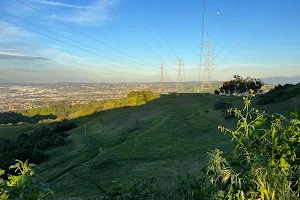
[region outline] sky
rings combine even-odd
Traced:
[[[205,59],[200,55],[206,50],[200,44],[205,41],[210,41],[213,45],[210,49],[212,66],[211,70],[212,80],[229,80],[236,74],[258,78],[277,76],[295,76],[300,75],[300,22],[300,2],[296,0],[206,0],[205,14],[202,0],[71,0],[1,0],[0,5],[0,82],[39,83],[72,82],[158,82],[160,78],[159,64],[164,64],[164,75],[165,81],[177,81],[178,73],[178,59],[183,60],[183,77],[185,81],[197,81],[202,78],[203,66],[200,75],[199,63]]]

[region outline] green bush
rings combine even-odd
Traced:
[[[73,121],[69,121],[65,120],[64,121],[56,123],[55,124],[53,128],[53,132],[56,133],[60,133],[65,132],[77,127],[77,122]]]
[[[222,132],[231,134],[232,140],[236,146],[235,150],[226,158],[222,156],[222,151],[218,150],[210,151],[209,156],[208,163],[206,167],[206,175],[204,183],[202,187],[203,194],[210,198],[219,199],[286,199],[293,200],[299,199],[300,195],[300,185],[299,181],[300,169],[300,122],[297,118],[288,119],[280,115],[267,115],[266,113],[250,107],[251,102],[250,98],[244,98],[244,110],[234,109],[229,110],[229,113],[233,111],[238,118],[237,129],[233,130],[220,126],[218,127]],[[293,114],[294,118],[298,115]]]
[[[3,112],[5,113],[0,113],[0,124],[25,124],[23,123],[33,124],[37,123],[41,120],[45,120],[49,119],[53,120],[57,118],[56,117],[55,115],[39,115],[39,114],[32,116],[26,116],[22,114],[14,112]]]
[[[34,182],[33,177],[35,173],[33,169],[36,165],[27,163],[28,161],[23,162],[19,160],[16,160],[16,164],[11,166],[10,165],[10,169],[15,169],[16,175],[10,175],[5,173],[5,171],[0,169],[0,199],[2,200],[11,199],[38,200],[45,199],[49,199],[54,197],[53,193],[46,184],[41,184]],[[4,174],[9,178],[6,180],[1,178]]]
[[[188,175],[180,177],[179,189],[183,195],[183,199],[195,199],[244,200],[248,199],[255,200],[298,200],[300,196],[300,125],[300,121],[297,113],[292,113],[290,119],[279,114],[273,115],[269,115],[254,108],[250,108],[252,94],[244,99],[244,107],[242,110],[238,109],[229,109],[238,119],[237,126],[235,130],[228,129],[220,125],[218,128],[224,133],[230,134],[235,145],[235,149],[228,156],[224,157],[222,151],[218,149],[208,152],[208,161],[199,176],[192,176]]]
[[[0,139],[0,168],[7,170],[16,158],[23,160],[29,160],[30,162],[39,163],[45,158],[44,151],[49,148],[52,147],[62,146],[66,144],[65,137],[69,135],[63,132],[67,131],[76,127],[77,125],[75,122],[67,121],[57,123],[48,125],[41,125],[31,132],[27,134],[23,133],[18,136],[18,140],[13,142],[5,139]]]

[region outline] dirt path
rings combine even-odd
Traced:
[[[87,127],[88,126],[84,125],[84,134],[87,138],[88,137],[87,134]]]

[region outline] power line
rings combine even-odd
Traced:
[[[166,43],[169,48],[178,60],[180,60],[180,58],[179,57],[171,46],[169,42],[161,30],[160,26],[159,28],[158,26],[154,19],[153,18],[150,12],[146,11],[149,9],[146,9],[146,5],[141,3],[143,2],[141,1],[140,0],[140,5],[143,5],[144,9],[144,11],[148,13],[148,15],[147,15],[149,20],[158,31],[160,35]]]
[[[241,43],[244,39],[249,33],[250,31],[251,33],[251,28],[249,31],[245,33],[243,37],[241,38],[237,44],[227,56],[214,68],[212,69],[214,70],[224,63],[227,58],[234,53],[235,50],[239,47]],[[273,0],[269,0],[269,1],[266,5],[264,10],[262,12],[258,17],[258,21],[260,19],[267,10],[268,6],[269,7]],[[253,27],[252,28],[253,30]]]
[[[148,66],[148,65],[141,63],[136,62],[125,58],[122,58],[118,56],[105,52],[90,46],[83,43],[75,40],[69,37],[67,37],[63,35],[58,33],[51,30],[38,25],[27,20],[12,14],[4,10],[0,9],[1,11],[6,13],[18,19],[26,22],[27,23],[37,27],[45,30],[61,37],[71,41],[75,43],[79,44],[94,50],[111,56],[126,61],[136,64],[141,65]],[[103,56],[104,58],[118,62],[120,62],[119,61]]]
[[[214,45],[213,51],[213,53],[215,49],[223,35],[227,29],[230,23],[228,21],[227,25],[224,26],[222,31],[219,37],[218,38],[218,39],[215,46]],[[233,10],[230,17],[231,19],[232,17],[235,12],[237,6],[240,0],[236,0]]]
[[[205,22],[206,8],[207,5],[206,0],[203,0],[203,7],[202,20],[202,24],[201,39],[201,45],[203,45],[204,37],[204,32]]]
[[[94,73],[94,71],[83,69],[81,68],[68,66],[59,64],[54,64],[54,65],[52,64],[54,63],[47,62],[43,60],[40,60],[36,59],[35,62],[39,62],[43,63],[50,64],[53,66],[59,66],[62,67],[67,68],[71,68],[78,69],[84,71],[89,71]],[[16,50],[21,51],[23,51],[29,53],[29,52],[25,50],[19,49],[9,46],[1,44],[0,45],[0,46]],[[30,52],[34,55],[36,55],[40,56],[42,55]],[[44,58],[45,60],[45,58],[49,59],[50,58],[44,56],[39,58]],[[106,74],[111,74],[109,73],[103,73]]]
[[[15,0],[17,1],[28,7],[29,7],[34,10],[40,13],[65,26],[79,33],[84,36],[89,38],[90,39],[95,41],[107,47],[116,51],[117,52],[132,58],[132,59],[139,60],[141,62],[148,63],[138,58],[136,58],[130,55],[115,48],[103,42],[99,41],[99,40],[84,33],[61,21],[44,12],[43,12],[32,6],[20,0]]]
[[[73,61],[61,59],[48,56],[42,55],[44,54],[37,53],[22,49],[9,46],[1,44],[0,45],[7,48],[9,48],[14,49],[20,51],[21,51],[35,55],[42,56],[44,58],[50,59],[63,61],[64,62],[68,62],[81,65],[84,66],[85,66],[99,70],[106,71],[107,71],[120,74],[125,75],[136,76],[140,76],[142,75],[138,75],[126,73],[116,71],[107,69],[103,70],[105,69],[100,69],[93,66],[87,65],[80,63],[75,62]],[[154,76],[142,76],[145,77],[156,77]],[[65,65],[60,65],[63,66]],[[70,67],[73,68],[75,67]]]
[[[125,1],[128,6],[129,7],[133,10],[135,14],[140,21],[142,25],[146,28],[151,36],[160,47],[165,51],[165,49],[161,43],[155,36],[149,27],[149,26],[146,25],[146,23],[143,23],[142,18],[141,18],[139,13],[129,4],[127,0],[125,0]],[[177,63],[169,54],[168,56],[176,65]]]
[[[202,24],[201,39],[201,55],[203,52],[203,47],[204,35],[205,23],[206,7],[207,5],[206,0],[203,0],[203,5],[202,20]],[[201,82],[201,70],[203,57],[204,56],[200,55],[199,73],[199,85]],[[196,92],[197,90],[197,81],[196,83]]]
[[[65,53],[67,53],[74,56],[78,56],[78,55],[68,52],[64,52],[57,49],[48,45],[43,44],[29,39],[27,39],[13,35],[12,34],[4,33],[6,35],[14,37],[19,39],[22,40],[29,42],[35,43],[39,45],[44,46],[48,48],[53,49],[60,52]],[[111,65],[113,64],[109,64],[109,63],[106,65]],[[117,65],[112,65],[115,66],[119,66]],[[93,60],[95,60],[94,58]]]
[[[99,0],[105,8],[111,12],[127,29],[132,33],[132,35],[136,37],[139,41],[141,43],[156,57],[161,61],[167,65],[168,66],[175,70],[176,70],[176,69],[172,67],[167,63],[151,49],[146,43],[142,40],[141,39],[130,27],[126,25],[122,19],[109,7],[103,0]]]
[[[214,59],[221,53],[225,46],[228,42],[230,39],[232,35],[233,34],[230,34],[225,41],[221,48],[216,55],[215,55],[213,59]],[[232,32],[234,32],[238,24],[240,23],[241,19],[239,19],[235,24],[233,28]]]
[[[87,52],[91,54],[98,55],[96,56],[102,57],[101,55],[90,51],[74,45],[63,41],[47,35],[34,30],[18,24],[5,19],[1,17],[0,16],[0,20],[1,18],[2,20],[12,24],[16,26],[21,27],[25,29],[35,33],[49,38],[60,42],[68,45],[83,51]],[[133,66],[130,67],[132,67],[141,69],[145,69],[143,68]],[[111,64],[109,65],[113,65],[115,64]],[[116,65],[114,66],[119,66],[117,65]]]

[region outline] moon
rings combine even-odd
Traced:
[[[217,12],[218,16],[220,13],[221,12]]]

